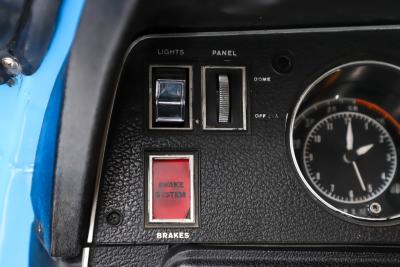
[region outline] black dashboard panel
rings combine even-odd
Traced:
[[[232,266],[261,266],[265,267],[274,266],[282,267],[313,266],[398,266],[400,260],[398,254],[394,252],[388,253],[380,251],[371,252],[366,250],[362,251],[330,249],[331,250],[324,249],[316,250],[311,248],[307,249],[294,248],[288,249],[281,248],[255,247],[249,247],[235,248],[224,246],[193,246],[176,246],[168,249],[168,246],[127,246],[117,247],[107,246],[94,248],[91,258],[91,262],[92,266],[164,266],[168,267],[177,266],[219,266],[223,267]]]
[[[308,0],[299,1],[293,0],[279,0],[275,1],[263,0],[249,0],[244,3],[240,0],[221,0],[217,1],[209,0],[202,1],[192,0],[177,0],[165,2],[160,2],[156,0],[138,1],[134,20],[135,26],[131,31],[152,32],[176,32],[233,29],[245,29],[286,28],[339,26],[381,25],[396,24],[400,21],[397,11],[399,3],[395,0],[386,0],[378,4],[374,1],[350,1],[342,0],[334,1],[324,0],[320,1]]]
[[[354,27],[317,29],[160,35],[147,36],[136,41],[128,52],[119,81],[118,90],[98,194],[95,224],[92,243],[98,245],[135,244],[213,243],[237,245],[249,244],[277,245],[337,245],[341,246],[356,245],[373,246],[398,245],[400,227],[395,225],[375,225],[356,222],[332,213],[314,199],[307,191],[293,165],[288,146],[288,121],[299,97],[310,83],[329,69],[347,62],[362,60],[383,61],[399,65],[400,57],[395,51],[400,42],[399,34],[400,29],[396,27]],[[148,150],[169,153],[195,151],[199,154],[198,166],[199,172],[199,224],[197,228],[163,226],[158,228],[145,228],[146,177],[145,154]],[[189,65],[193,67],[193,113],[194,129],[189,131],[171,130],[148,130],[149,90],[149,66],[154,64],[171,65]],[[202,126],[202,86],[201,71],[203,66],[244,66],[246,70],[247,102],[247,129],[243,131],[216,131],[204,130]],[[273,63],[275,57],[290,55],[291,70],[283,71]],[[111,225],[106,217],[115,210],[124,218],[118,226]],[[184,51],[184,53],[160,53],[163,49]],[[189,234],[184,237],[172,234],[181,232]],[[216,51],[226,51],[221,57]]]

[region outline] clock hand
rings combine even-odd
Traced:
[[[356,152],[357,156],[361,156],[365,154],[371,149],[374,147],[374,144],[368,144],[370,145],[366,145],[361,147],[356,150]]]
[[[354,162],[353,160],[352,165],[356,173],[358,179],[360,183],[361,187],[363,191],[366,191],[366,188],[362,177],[359,170],[357,165],[355,161]]]
[[[349,151],[353,149],[354,142],[354,138],[352,126],[351,120],[350,118],[347,126],[346,141],[346,149]]]

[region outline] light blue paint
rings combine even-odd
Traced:
[[[41,66],[34,75],[21,77],[12,88],[5,85],[0,86],[0,263],[0,267],[28,266],[29,247],[31,224],[33,220],[33,214],[30,197],[32,175],[38,141],[46,108],[56,80],[70,49],[85,0],[63,0],[56,30],[48,52]]]
[[[42,245],[49,251],[51,250],[51,232],[52,214],[54,174],[60,118],[61,112],[65,85],[66,63],[60,71],[49,100],[43,121],[40,135],[37,147],[36,155],[32,179],[31,194],[31,198],[35,220],[34,227],[42,226],[42,230],[40,237],[36,234],[34,238],[38,238],[42,241]],[[32,257],[31,262],[35,260]]]

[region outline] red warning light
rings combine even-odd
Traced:
[[[191,210],[192,206],[192,181],[193,177],[192,172],[192,163],[190,157],[182,157],[178,158],[168,157],[159,157],[155,156],[151,158],[151,200],[150,222],[191,222],[193,218]]]

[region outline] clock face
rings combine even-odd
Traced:
[[[304,110],[297,118],[294,124],[293,139],[294,151],[303,179],[311,190],[314,195],[326,202],[329,206],[346,214],[352,215],[363,218],[379,219],[380,216],[389,216],[397,211],[397,207],[393,206],[392,200],[400,201],[400,196],[394,188],[399,187],[399,180],[397,176],[398,159],[397,150],[399,146],[399,128],[387,114],[384,110],[371,103],[363,100],[350,98],[340,98],[319,102]],[[379,215],[371,213],[371,205],[378,210]]]
[[[388,131],[376,120],[362,113],[345,111],[331,114],[317,122],[310,131],[306,138],[303,149],[303,162],[307,177],[316,188],[326,197],[338,202],[347,203],[360,203],[370,201],[384,192],[392,181],[397,167],[397,156],[394,143]]]

